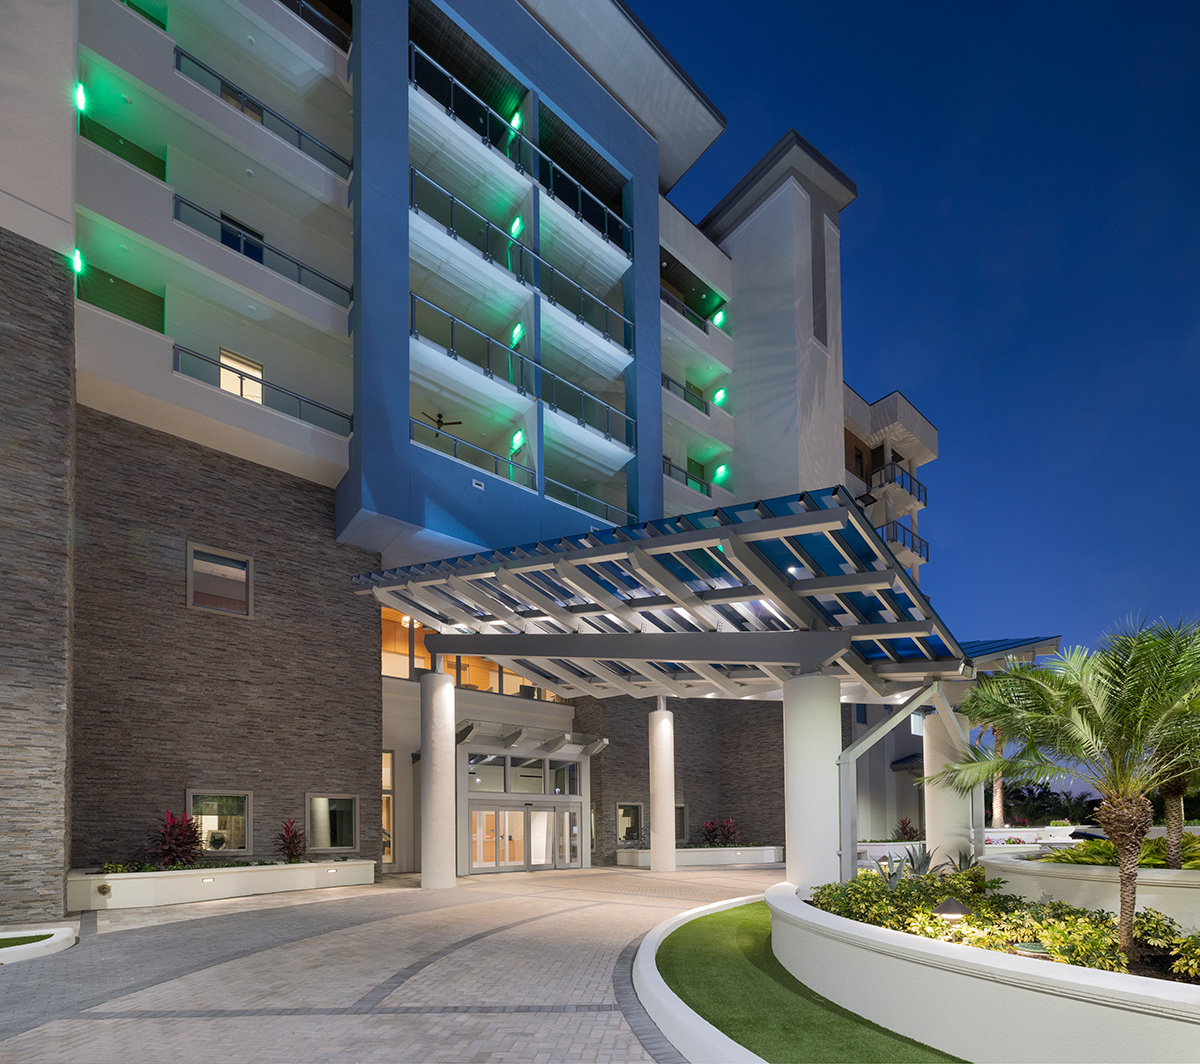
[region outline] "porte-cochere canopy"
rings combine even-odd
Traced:
[[[831,671],[868,699],[894,697],[922,681],[970,676],[978,662],[959,644],[845,489],[840,487],[788,496],[356,576],[358,590],[436,630],[426,643],[432,653],[486,656],[565,697],[588,695],[770,697],[796,671]],[[1009,645],[1027,647],[1038,641],[1020,640]]]

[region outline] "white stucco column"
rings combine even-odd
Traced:
[[[456,744],[453,678],[443,672],[422,674],[420,681],[421,738],[420,815],[421,837],[421,889],[456,887]]]
[[[651,872],[672,872],[676,870],[675,842],[675,780],[673,712],[665,708],[666,697],[658,696],[656,709],[649,714],[650,818],[650,852]]]
[[[839,785],[836,761],[841,751],[840,683],[835,676],[808,674],[791,678],[783,684],[785,851],[787,881],[799,887],[801,897],[806,897],[811,887],[839,880]]]
[[[936,850],[933,861],[934,866],[947,859],[958,860],[960,852],[971,851],[971,810],[970,795],[961,795],[947,786],[927,783],[924,788],[925,805],[926,845],[930,852]],[[942,710],[926,715],[923,722],[923,748],[924,774],[931,777],[947,765],[962,760],[963,754],[952,736],[953,725],[944,719]]]

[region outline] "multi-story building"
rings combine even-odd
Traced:
[[[722,133],[726,120],[622,0],[369,0],[326,6],[311,0],[44,0],[16,7],[3,31],[9,83],[23,87],[0,108],[0,337],[7,374],[1,405],[4,590],[2,777],[5,905],[30,914],[60,909],[64,869],[128,855],[161,809],[218,802],[243,854],[265,854],[282,818],[303,818],[323,850],[364,854],[402,871],[416,861],[410,794],[418,669],[432,667],[417,613],[383,612],[350,593],[352,574],[844,483],[912,572],[929,556],[915,517],[927,499],[915,471],[937,455],[936,429],[897,391],[870,405],[843,382],[838,228],[854,183],[791,131],[696,225],[669,201],[670,189]],[[592,840],[616,836],[616,791],[591,789],[590,762],[616,718],[589,712],[595,731],[577,732],[576,710],[501,662],[461,659],[443,663],[463,688],[460,709],[489,743],[464,771],[464,788],[508,758],[502,793],[536,793],[562,826],[567,864],[612,857]],[[683,812],[682,832],[740,800],[713,792]],[[610,778],[626,770],[607,752]]]

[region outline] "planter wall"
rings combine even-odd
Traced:
[[[1077,865],[1029,861],[1007,854],[985,856],[983,863],[989,877],[997,876],[1006,880],[1005,892],[1018,894],[1032,901],[1043,901],[1047,897],[1090,909],[1102,908],[1115,913],[1119,910],[1118,870],[1115,866]],[[1137,880],[1137,909],[1153,908],[1171,917],[1190,933],[1200,931],[1200,871],[1141,868]]]
[[[67,881],[67,910],[72,911],[127,908],[177,904],[271,893],[374,883],[375,861],[362,859],[353,860],[174,871],[100,874],[77,870],[69,873]],[[103,885],[110,889],[107,893],[100,892]]]
[[[977,1064],[1032,1061],[1089,1062],[1195,1061],[1200,1037],[1200,997],[1195,986],[1087,969],[931,940],[836,917],[797,899],[794,884],[781,883],[765,892],[772,914],[772,948],[779,961],[808,988],[871,1021]],[[1000,1017],[993,1022],[980,1022],[980,1016]]]
[[[675,853],[677,866],[779,863],[783,861],[783,848],[771,846],[759,847],[715,847],[676,849]],[[650,849],[626,849],[617,851],[617,864],[621,866],[650,868]]]

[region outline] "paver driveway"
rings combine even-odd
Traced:
[[[679,1061],[679,1057],[641,1010],[628,982],[633,948],[646,930],[679,911],[718,900],[757,893],[783,878],[782,865],[750,868],[688,869],[669,874],[613,868],[471,877],[450,890],[419,891],[416,876],[389,876],[379,885],[84,915],[79,945],[48,958],[0,967],[0,1062],[207,1062],[435,1061],[444,1062]]]

